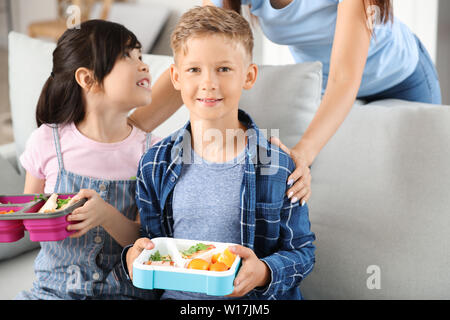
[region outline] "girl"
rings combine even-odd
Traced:
[[[135,191],[135,179],[139,159],[152,142],[151,135],[127,124],[127,114],[134,108],[151,102],[149,66],[142,62],[140,44],[134,34],[121,25],[101,20],[92,20],[81,24],[80,29],[68,29],[58,41],[57,46],[53,53],[53,69],[41,92],[36,111],[37,128],[32,134],[20,159],[23,166],[26,170],[25,193],[78,193],[76,198],[88,198],[87,202],[68,216],[68,220],[75,222],[67,228],[76,231],[72,236],[62,241],[41,243],[41,250],[35,261],[36,279],[31,290],[19,293],[16,299],[152,299],[152,293],[133,287],[121,270],[120,256],[123,246],[138,238],[140,225],[137,220],[137,210],[134,199]]]

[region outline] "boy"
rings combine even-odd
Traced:
[[[126,254],[126,266],[131,274],[133,262],[143,249],[150,249],[154,246],[149,239],[160,236],[209,241],[241,243],[231,249],[242,258],[242,265],[235,280],[233,294],[223,298],[238,297],[249,299],[301,299],[298,283],[312,270],[314,263],[314,235],[310,230],[307,206],[291,202],[285,194],[287,189],[285,182],[295,166],[288,155],[268,142],[247,114],[238,109],[242,89],[250,89],[256,81],[257,66],[252,63],[253,36],[247,21],[235,12],[213,7],[197,7],[184,14],[172,34],[171,43],[174,55],[174,63],[170,69],[172,82],[175,88],[180,91],[184,103],[190,111],[190,120],[184,128],[154,146],[141,159],[138,171],[136,196],[143,231],[148,238],[140,238]],[[165,291],[162,299],[197,299],[218,298],[194,293],[175,291]]]

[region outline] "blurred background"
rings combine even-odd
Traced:
[[[201,0],[66,0],[0,0],[0,145],[12,143],[14,139],[12,132],[9,102],[8,69],[8,32],[15,31],[54,42],[67,27],[67,20],[75,14],[72,5],[77,5],[81,10],[82,19],[102,18],[121,23],[125,25],[136,34],[143,44],[144,53],[163,55],[172,55],[168,40],[173,27],[182,13],[194,6],[201,5]],[[429,51],[438,71],[440,77],[443,97],[443,104],[450,105],[450,28],[450,0],[393,0],[395,17],[403,21],[417,34]],[[276,65],[293,63],[291,56],[287,47],[277,45],[266,39],[255,24],[255,49],[254,54],[256,63]]]

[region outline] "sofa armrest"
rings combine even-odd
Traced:
[[[16,163],[16,154],[13,155],[7,147],[3,147],[0,151],[0,181],[3,181],[0,185],[0,194],[22,194],[24,189],[25,177],[24,175],[19,174],[16,166],[13,165]]]
[[[10,163],[12,167],[14,167],[19,174],[19,172],[17,160],[16,147],[15,143],[11,143],[9,144],[0,145],[0,155]]]

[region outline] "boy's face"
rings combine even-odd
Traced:
[[[234,43],[230,39],[220,35],[210,35],[202,37],[194,37],[186,41],[187,53],[181,51],[176,54],[176,63],[171,66],[171,79],[176,90],[180,90],[184,103],[190,111],[191,120],[219,120],[238,110],[242,89],[250,89],[256,80],[257,72],[257,66],[250,63],[250,60],[242,45]]]

